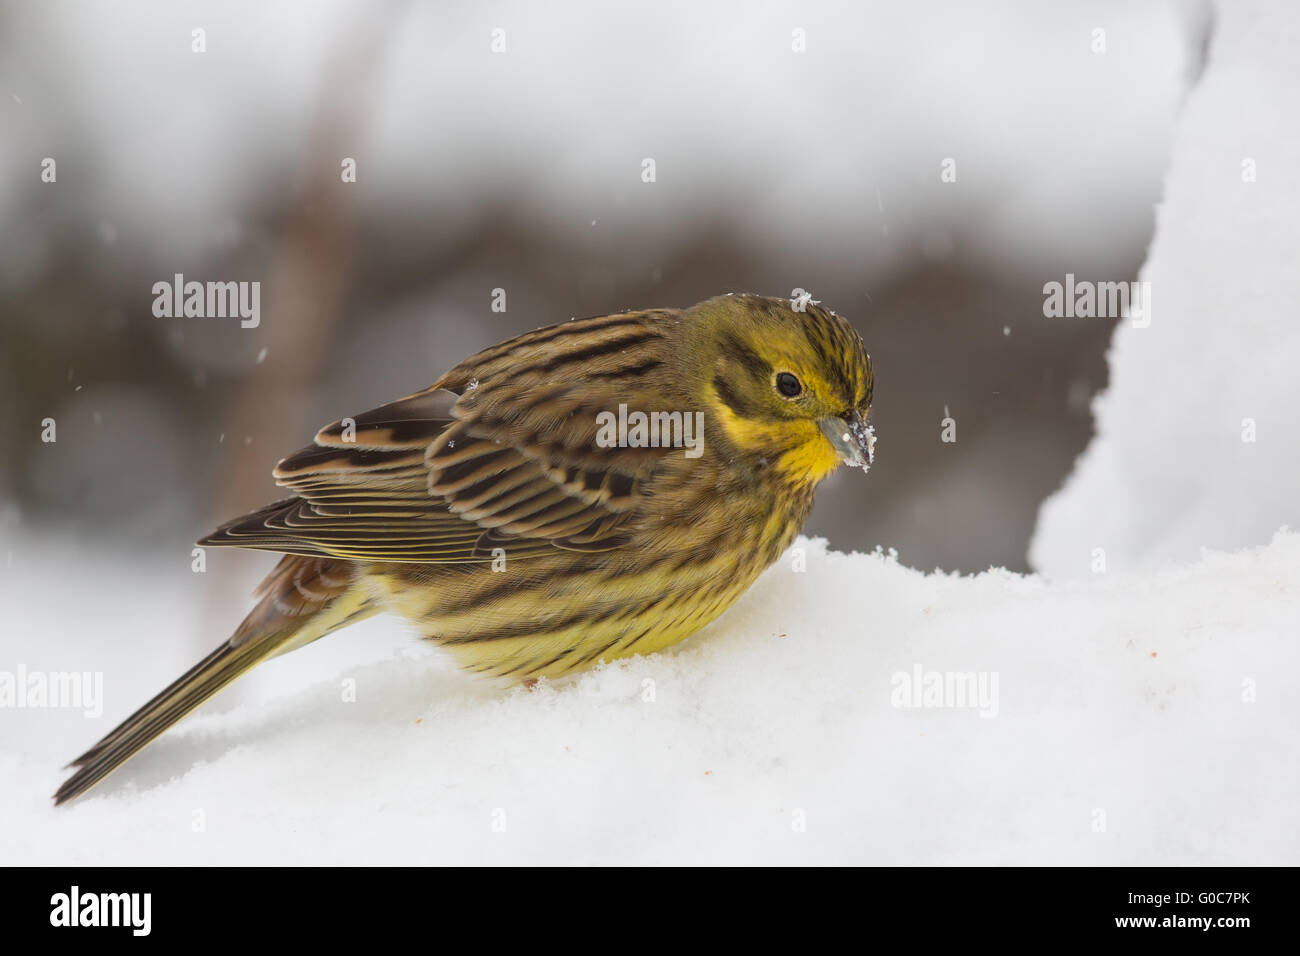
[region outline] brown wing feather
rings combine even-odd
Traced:
[[[662,325],[674,312],[609,316],[542,329],[496,346],[463,363],[429,389],[320,429],[313,444],[278,463],[273,477],[295,495],[223,525],[198,543],[372,561],[453,562],[486,560],[501,546],[513,559],[554,549],[607,550],[626,543],[629,524],[664,449],[598,448],[596,412],[617,408],[618,369],[644,370],[657,367],[665,336]],[[583,376],[556,375],[568,366],[581,367]]]

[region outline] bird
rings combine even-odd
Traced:
[[[91,789],[176,722],[261,662],[383,611],[402,617],[467,670],[528,686],[626,656],[655,653],[692,635],[729,608],[792,543],[811,512],[816,487],[841,465],[870,468],[876,436],[869,422],[875,376],[863,339],[847,320],[814,301],[729,292],[684,309],[630,311],[568,321],[521,334],[470,356],[423,391],[322,427],[311,444],[277,463],[272,476],[290,495],[220,526],[197,544],[277,552],[282,558],[254,593],[256,604],[229,638],[76,759],[53,800],[61,805]]]

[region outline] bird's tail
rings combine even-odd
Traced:
[[[223,643],[68,766],[78,768],[53,796],[59,805],[89,790],[176,722],[266,658],[303,646],[346,624],[369,616],[377,611],[359,582],[359,568],[350,562],[333,559],[286,555],[256,591],[260,600],[229,640]]]

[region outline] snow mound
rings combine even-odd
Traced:
[[[911,571],[891,556],[830,553],[822,541],[803,539],[720,621],[677,648],[530,691],[508,690],[462,675],[428,645],[400,641],[401,626],[381,619],[263,666],[274,678],[314,671],[312,678],[277,697],[258,696],[225,713],[206,712],[180,725],[90,797],[60,810],[49,805],[60,765],[158,687],[131,676],[148,667],[137,637],[101,634],[107,688],[138,683],[139,698],[114,693],[100,721],[0,710],[0,783],[7,824],[0,833],[0,859],[12,864],[464,863],[1296,864],[1296,828],[1300,651],[1294,627],[1300,583],[1300,534],[1278,534],[1271,544],[1138,578],[1114,573],[1062,584],[997,570],[969,577]],[[5,657],[38,669],[69,641],[33,631],[10,632]],[[8,586],[33,591],[46,574],[35,565],[8,575]],[[331,643],[353,656],[330,673],[312,652]],[[78,608],[44,607],[45,623],[73,627]],[[364,661],[357,633],[379,658]],[[954,696],[969,673],[971,697]],[[118,588],[110,568],[99,586]]]
[[[1097,434],[1062,491],[1045,501],[1029,555],[1032,566],[1055,577],[1086,573],[1099,547],[1112,567],[1153,568],[1169,560],[1193,559],[1201,546],[1228,549],[1262,543],[1280,526],[1300,524],[1300,414],[1300,324],[1297,320],[1296,290],[1300,285],[1300,177],[1300,128],[1295,121],[1300,95],[1300,9],[1286,4],[1222,3],[1219,8],[1207,72],[1188,100],[1178,131],[1153,245],[1139,279],[1149,282],[1152,303],[1149,327],[1125,320],[1116,330],[1109,357],[1112,384],[1094,405]]]

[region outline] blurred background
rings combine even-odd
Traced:
[[[996,564],[1020,571],[1040,501],[1060,484],[1091,435],[1090,398],[1106,385],[1105,351],[1115,320],[1044,318],[1042,285],[1055,280],[1132,281],[1151,236],[1178,106],[1202,67],[1209,15],[1201,2],[729,3],[178,3],[0,3],[0,468],[0,561],[42,541],[95,550],[126,564],[165,552],[187,576],[191,542],[218,522],[277,496],[268,471],[325,423],[422,388],[467,354],[508,336],[573,317],[646,307],[682,307],[727,290],[787,296],[798,286],[851,320],[863,335],[876,367],[877,463],[868,475],[841,473],[822,489],[809,529],[842,550],[894,547],[909,566],[974,572]],[[244,329],[235,318],[155,318],[152,285],[180,273],[189,281],[261,281],[261,324]],[[266,555],[222,556],[264,572]],[[57,421],[57,443],[41,442],[43,419]],[[946,414],[956,422],[956,442],[940,441]],[[506,290],[506,312],[492,311],[493,289]],[[45,159],[55,159],[56,181],[42,180]],[[355,160],[356,182],[340,176],[346,159]]]

